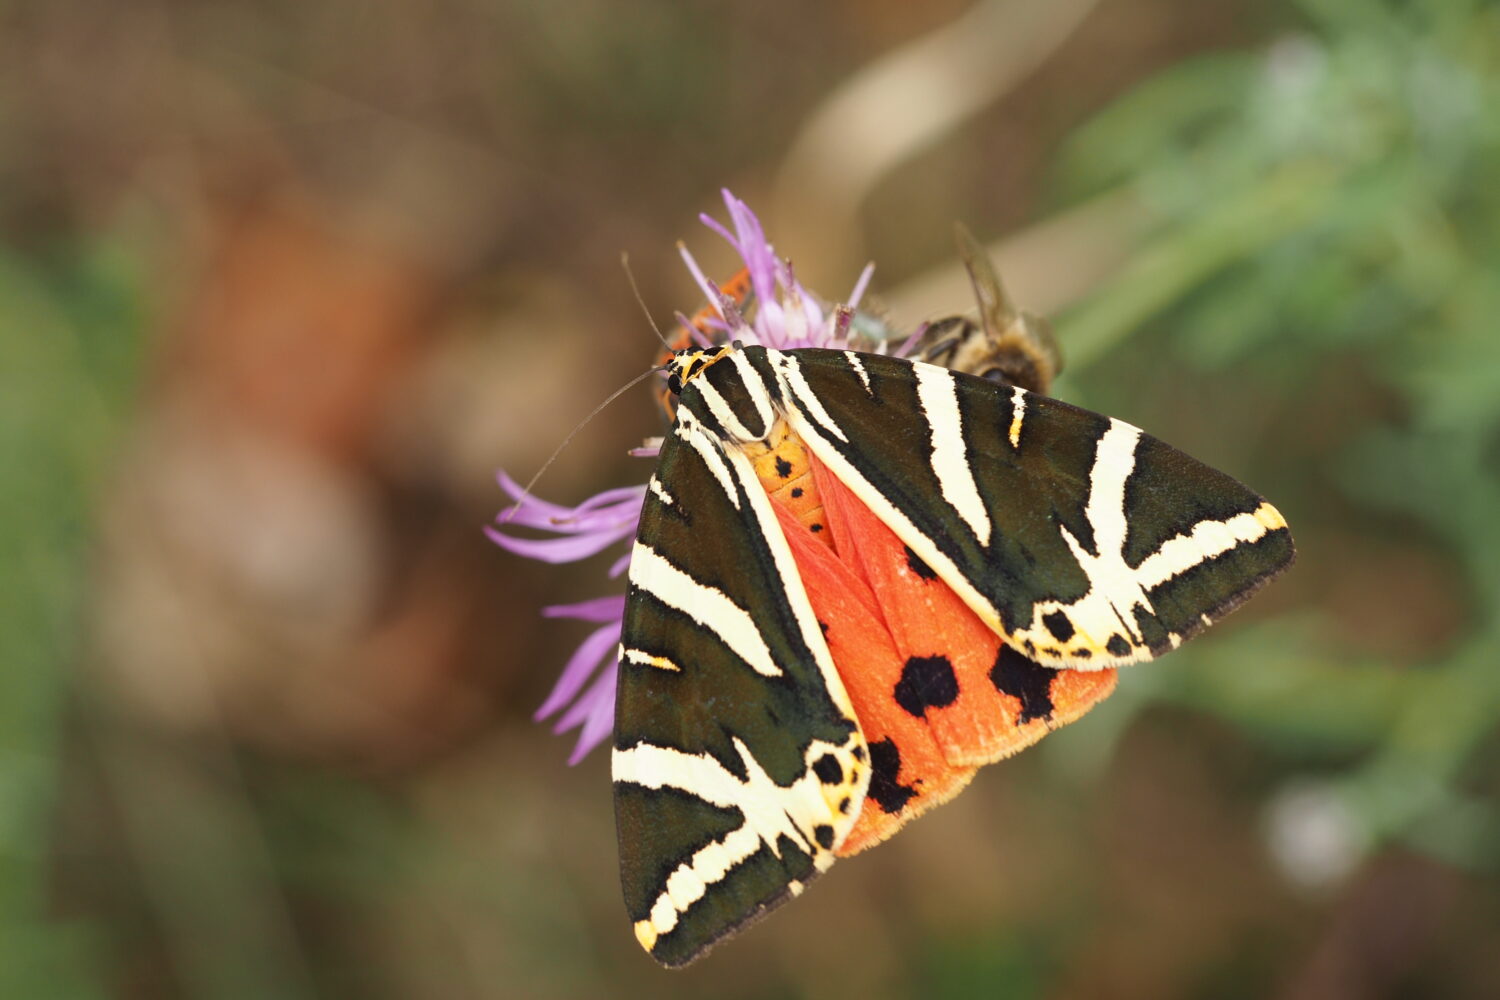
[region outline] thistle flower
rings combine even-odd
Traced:
[[[712,339],[687,324],[695,337],[707,343],[737,340],[781,350],[809,347],[854,347],[866,351],[904,356],[920,336],[920,329],[892,351],[883,340],[866,335],[854,321],[856,309],[873,273],[873,264],[863,270],[844,305],[830,309],[797,281],[790,262],[777,257],[756,215],[726,189],[722,192],[733,230],[705,214],[699,220],[727,241],[744,261],[753,291],[753,306],[746,316],[719,292],[684,246],[679,253],[716,315],[707,323]],[[644,484],[603,491],[571,509],[527,495],[503,470],[498,476],[499,485],[514,501],[485,532],[496,544],[518,555],[553,563],[578,561],[622,542],[625,548],[608,569],[610,579],[619,578],[629,566],[629,545],[636,532],[646,488]],[[562,711],[553,728],[558,733],[581,729],[568,763],[575,764],[609,735],[612,728],[617,674],[615,661],[626,600],[622,594],[542,609],[544,617],[571,618],[600,625],[576,649],[534,718],[539,722]],[[539,538],[511,534],[515,527],[549,532],[557,537]],[[632,450],[631,455],[654,458],[660,446],[651,445]]]

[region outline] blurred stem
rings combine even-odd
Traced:
[[[1186,224],[1172,230],[1138,252],[1121,273],[1060,322],[1060,339],[1068,366],[1075,371],[1093,363],[1146,320],[1179,299],[1218,270],[1257,251],[1308,222],[1326,204],[1341,176],[1325,164],[1303,163],[1280,168],[1255,185],[1209,209]]]
[[[986,107],[992,105],[1051,57],[1090,13],[1100,0],[1058,0],[1042,5],[1019,0],[980,0],[959,18],[876,59],[840,84],[808,117],[789,149],[777,180],[770,220],[784,245],[800,247],[799,253],[824,273],[837,274],[856,270],[862,250],[860,209],[872,191],[899,166],[924,151]]]

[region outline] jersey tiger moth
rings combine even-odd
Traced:
[[[1290,534],[1276,509],[1237,482],[1126,424],[999,381],[893,356],[814,348],[783,350],[734,344],[681,350],[668,363],[677,414],[648,487],[632,557],[620,655],[613,763],[622,881],[637,939],[662,964],[681,965],[803,888],[836,859],[884,838],[913,816],[959,791],[980,764],[1006,756],[1085,711],[1112,690],[1115,667],[1153,658],[1183,642],[1241,602],[1294,558]],[[959,339],[995,332],[987,322]]]

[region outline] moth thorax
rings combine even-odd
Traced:
[[[691,348],[676,352],[666,366],[668,375],[667,386],[672,395],[678,395],[686,385],[713,364],[727,356],[734,348],[730,345],[720,345],[710,348]]]
[[[790,427],[785,419],[778,419],[768,435],[762,441],[750,442],[744,445],[745,454],[750,458],[760,482],[772,499],[788,508],[802,525],[829,545],[833,544],[826,526],[822,502],[812,470],[809,454],[802,440]]]

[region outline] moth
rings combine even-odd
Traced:
[[[1293,560],[1293,540],[1276,508],[1241,484],[1129,425],[1021,388],[920,361],[816,347],[785,351],[733,344],[681,350],[669,362],[677,415],[650,480],[631,562],[620,658],[613,768],[623,887],[637,939],[663,965],[680,965],[802,890],[836,859],[884,838],[912,816],[956,793],[979,765],[1008,755],[1108,695],[1115,668],[1161,656],[1229,612]],[[922,632],[929,624],[943,639],[937,653]]]

